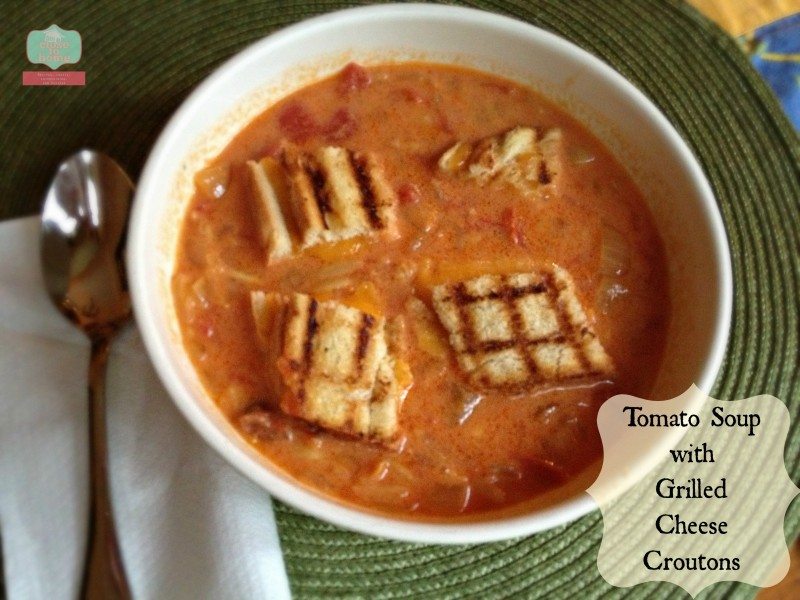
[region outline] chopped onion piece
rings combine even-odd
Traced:
[[[522,466],[516,463],[509,463],[494,466],[491,470],[487,478],[487,481],[492,484],[502,484],[506,482],[520,481],[523,477]]]
[[[309,290],[312,296],[313,296],[319,301],[325,300],[330,298],[320,298],[319,296],[329,295],[333,296],[332,292],[351,289],[354,285],[353,279],[348,278],[341,278],[337,279],[333,279],[320,283]]]
[[[414,474],[404,465],[396,460],[390,462],[390,476],[394,481],[403,482],[401,483],[413,482],[415,478]]]
[[[506,500],[507,495],[505,490],[499,485],[486,481],[480,481],[473,484],[473,491],[493,504],[498,505],[503,504]]]
[[[419,203],[415,204],[409,204],[405,205],[405,216],[418,234],[430,233],[438,223],[441,217],[441,212],[437,207],[424,203]]]
[[[557,406],[551,403],[544,406],[539,407],[535,412],[535,418],[541,421],[546,424],[550,422],[557,410]]]
[[[461,483],[456,485],[442,484],[436,484],[426,499],[425,506],[435,512],[444,514],[461,513],[468,507],[472,492],[471,484],[466,483]]]
[[[415,262],[401,259],[396,262],[392,276],[393,279],[397,282],[409,286],[416,275],[417,270],[417,266]]]
[[[386,478],[386,477],[389,472],[391,464],[388,460],[380,460],[375,466],[370,476],[377,481],[381,481]]]
[[[393,449],[396,454],[401,454],[405,451],[408,441],[408,436],[402,435],[393,445]]]
[[[255,275],[242,271],[235,269],[225,269],[225,274],[230,278],[247,285],[258,285],[262,283],[261,278]]]
[[[312,288],[334,280],[346,278],[353,274],[360,266],[360,262],[355,260],[344,260],[344,261],[328,263],[314,270],[314,272],[305,274],[308,287]]]
[[[455,394],[458,398],[459,404],[459,409],[457,419],[458,426],[464,425],[470,418],[479,404],[480,404],[484,397],[479,393],[464,389],[457,385],[456,388]]]
[[[211,303],[208,287],[207,277],[201,276],[191,286],[192,291],[204,309],[210,308]]]
[[[230,172],[228,167],[224,165],[214,165],[199,171],[195,177],[195,184],[199,192],[207,198],[219,199],[226,193],[230,180]]]
[[[469,478],[465,475],[454,470],[450,467],[445,467],[442,472],[440,481],[446,485],[457,485],[469,483]]]
[[[621,296],[628,294],[629,290],[614,277],[603,277],[600,282],[595,299],[595,303],[598,310],[603,314],[607,314],[615,300]]]
[[[365,502],[386,507],[409,507],[411,503],[410,498],[411,493],[408,487],[401,485],[386,483],[385,481],[377,482],[371,478],[365,478],[355,483],[351,488],[352,493]]]
[[[271,429],[272,422],[270,413],[263,411],[256,411],[244,414],[239,420],[239,423],[245,433],[250,436],[260,440],[268,440],[273,439],[274,435]]]
[[[219,405],[223,412],[227,414],[235,414],[240,412],[246,408],[252,401],[246,389],[243,385],[236,383],[232,383],[223,391],[218,400]],[[265,423],[269,424],[269,415],[264,411],[253,411],[254,417],[252,422]],[[252,433],[246,429],[244,422],[247,415],[243,415],[242,420],[242,425],[248,434]],[[262,417],[261,414],[267,415]]]
[[[624,275],[630,267],[631,255],[630,246],[619,231],[610,225],[603,223],[602,236],[601,259],[600,273],[604,276],[608,277]]]
[[[579,146],[575,147],[571,147],[568,151],[568,158],[573,164],[580,165],[591,163],[596,159],[596,156],[584,147]]]

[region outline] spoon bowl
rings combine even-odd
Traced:
[[[91,150],[81,150],[61,163],[46,195],[42,215],[41,261],[47,291],[58,309],[91,337],[112,331],[129,317],[131,309],[123,262],[125,231],[134,187],[126,173],[112,158]]]

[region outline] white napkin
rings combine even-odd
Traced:
[[[107,378],[110,462],[114,508],[122,553],[134,598],[212,599],[286,598],[290,597],[270,497],[217,456],[186,423],[161,386],[149,362],[136,328],[129,326],[114,343]],[[55,310],[45,293],[39,269],[39,219],[33,218],[0,223],[0,526],[8,600],[73,600],[78,594],[86,541],[87,483],[87,394],[88,344],[85,338]]]

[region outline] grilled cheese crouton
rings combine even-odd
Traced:
[[[551,129],[542,136],[533,128],[519,126],[500,135],[484,138],[474,143],[460,141],[443,153],[438,162],[440,170],[451,175],[473,179],[484,185],[494,181],[501,181],[513,186],[526,195],[534,193],[546,186],[553,184],[560,170],[559,150],[561,137],[560,129]]]
[[[325,147],[306,153],[290,149],[284,152],[283,162],[291,182],[293,202],[298,209],[298,222],[300,226],[302,248],[322,242],[337,241],[357,236],[378,233],[396,234],[395,195],[383,176],[381,167],[373,156],[339,147]]]
[[[331,430],[389,444],[396,440],[399,430],[398,417],[401,404],[413,382],[407,365],[395,352],[386,333],[386,320],[334,301],[319,302],[304,294],[281,295],[276,293],[252,292],[251,301],[256,330],[267,355],[270,383],[276,383],[281,396],[280,405],[284,412]]]
[[[397,235],[396,200],[394,192],[384,177],[382,168],[375,156],[329,145],[306,153],[290,146],[283,150],[280,161],[267,157],[258,162],[249,161],[257,215],[260,225],[262,239],[269,261],[289,256],[295,252],[321,243],[335,242],[359,236],[385,234],[391,237]]]
[[[577,296],[574,284],[569,274],[555,265],[552,270],[508,275],[485,275],[469,280],[433,287],[433,302],[437,315],[447,331],[460,367],[475,385],[521,389],[580,378],[607,376],[613,372],[613,364],[593,330]]]

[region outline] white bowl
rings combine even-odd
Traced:
[[[624,165],[644,193],[667,249],[673,313],[663,366],[652,397],[672,398],[693,383],[708,392],[720,367],[728,336],[732,301],[730,257],[722,221],[711,190],[695,158],[668,121],[642,93],[603,62],[561,38],[530,25],[490,13],[446,6],[405,4],[358,8],[320,16],[274,33],[239,53],[209,76],[184,102],[156,142],[141,176],[133,207],[128,250],[129,280],[138,324],[154,366],[179,409],[204,439],[230,463],[277,498],[309,514],[346,528],[393,539],[434,543],[486,542],[534,533],[575,519],[595,508],[582,483],[569,498],[512,518],[451,524],[406,521],[363,512],[303,488],[283,474],[241,438],[204,391],[182,345],[169,286],[181,217],[193,190],[193,175],[254,117],[280,97],[355,60],[366,64],[411,59],[467,65],[513,78],[561,104],[597,135]],[[640,466],[658,458],[652,454],[630,458]]]

